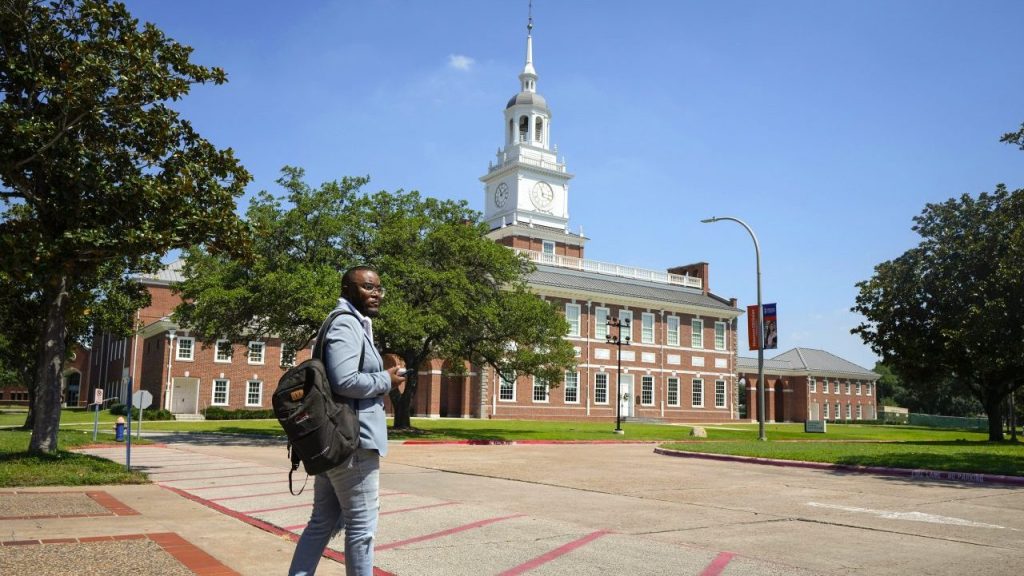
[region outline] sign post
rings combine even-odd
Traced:
[[[140,410],[136,437],[141,438],[141,432],[143,416],[143,410],[151,406],[153,398],[152,394],[148,391],[144,390],[139,390],[134,393],[132,397],[132,405]]]
[[[94,391],[94,403],[95,407],[93,441],[97,441],[99,412],[103,401],[103,389],[97,387]]]

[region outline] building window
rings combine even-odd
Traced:
[[[499,400],[504,401],[515,401],[515,381],[516,379],[514,374],[508,377],[502,374],[499,374]]]
[[[822,382],[822,391],[825,395],[829,393],[829,382],[827,378],[824,378]]]
[[[835,404],[834,417],[834,419],[838,421],[841,417],[841,406],[840,402],[837,401]]]
[[[679,379],[675,377],[671,377],[667,379],[667,401],[669,406],[679,406]]]
[[[836,395],[840,394],[840,384],[838,380],[834,381],[833,382],[833,391]]]
[[[543,131],[544,129],[543,124],[543,120],[540,116],[535,119],[535,141],[539,143],[543,142]]]
[[[703,348],[703,320],[697,319],[691,320],[691,347],[696,348]]]
[[[866,390],[866,395],[871,397],[872,393],[872,384],[870,383],[865,384]]]
[[[217,379],[213,381],[213,386],[212,405],[223,406],[228,405],[229,381],[225,379]]]
[[[565,403],[575,404],[579,402],[579,376],[578,372],[565,372]]]
[[[715,350],[726,350],[726,322],[715,322]]]
[[[286,368],[294,366],[296,362],[296,352],[292,346],[282,343],[281,348],[281,353],[280,366]]]
[[[703,407],[703,379],[692,379],[692,407]]]
[[[195,339],[191,337],[179,337],[177,341],[176,360],[181,361],[193,361],[194,357],[194,343]]]
[[[845,408],[845,418],[846,420],[850,420],[852,416],[851,406],[851,402],[847,402]]]
[[[829,403],[825,402],[823,405],[823,420],[828,420],[829,418]]]
[[[608,333],[608,328],[607,323],[609,315],[609,311],[608,308],[602,307],[597,307],[594,312],[595,324],[594,334],[595,338],[601,340],[605,339]]]
[[[844,384],[844,392],[847,396],[851,394],[851,383],[847,380]]]
[[[632,340],[633,324],[633,313],[629,310],[620,310],[618,318],[623,324],[620,330],[620,337],[625,341],[628,336]],[[628,321],[628,329],[626,326]]]
[[[812,377],[808,379],[808,388],[809,392],[816,392],[816,382],[815,378]]]
[[[565,306],[565,318],[569,325],[568,336],[580,336],[580,305],[576,304],[567,304]]]
[[[862,383],[859,381],[857,381],[855,387],[856,395],[860,396],[861,394],[862,396]]]
[[[641,336],[641,342],[644,343],[650,344],[654,343],[654,315],[651,313],[642,313],[641,318],[642,325]]]
[[[545,403],[549,401],[548,391],[549,387],[545,381],[534,376],[533,385],[533,402],[541,402]]]
[[[666,323],[667,325],[667,345],[672,346],[679,346],[679,318],[676,316],[669,316]]]
[[[723,380],[716,380],[715,385],[715,408],[726,408],[726,382]]]
[[[856,408],[856,418],[857,420],[861,420],[863,418],[863,414],[862,407],[859,403]]]
[[[246,406],[262,406],[262,381],[251,380],[247,382]]]
[[[546,257],[546,261],[553,261],[555,254],[555,243],[551,241],[542,241],[542,254]]]
[[[215,362],[224,363],[230,363],[232,359],[232,353],[233,349],[232,344],[229,340],[218,340],[215,345]]]
[[[595,393],[594,398],[596,404],[608,404],[608,375],[605,373],[597,373],[595,376]]]
[[[653,376],[647,375],[641,376],[641,404],[649,406],[654,404],[653,396],[654,392],[654,381]]]
[[[248,363],[261,365],[264,364],[265,343],[252,341],[248,345]]]

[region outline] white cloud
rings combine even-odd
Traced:
[[[462,55],[453,54],[449,55],[448,66],[458,70],[468,71],[475,62],[472,58]]]

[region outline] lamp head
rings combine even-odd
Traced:
[[[710,223],[717,222],[719,218],[715,217],[710,217],[712,218],[703,219],[702,218],[701,223]]]

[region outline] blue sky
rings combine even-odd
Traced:
[[[746,305],[756,302],[753,244],[744,229],[733,223],[699,224],[702,217],[730,215],[750,223],[761,243],[764,302],[778,302],[780,352],[797,346],[824,349],[870,369],[876,356],[850,330],[859,320],[851,311],[858,281],[869,278],[876,264],[896,257],[918,242],[911,221],[928,203],[994,189],[997,182],[1024,188],[1024,153],[997,140],[1024,122],[1024,72],[1018,44],[1024,1],[664,1],[536,0],[533,7],[536,84],[552,110],[551,136],[575,177],[570,184],[570,226],[585,229],[589,259],[660,269],[700,261],[710,262],[711,290]],[[230,82],[220,87],[198,87],[176,107],[219,147],[231,147],[255,178],[249,189],[279,192],[274,181],[283,165],[303,166],[312,185],[350,175],[370,175],[369,191],[406,189],[437,197],[463,199],[482,211],[485,191],[478,180],[502,142],[503,105],[517,91],[525,54],[526,0],[373,0],[293,3],[228,0],[132,0],[129,9],[195,50],[193,61],[226,69]],[[746,325],[740,321],[741,354],[746,356]]]

